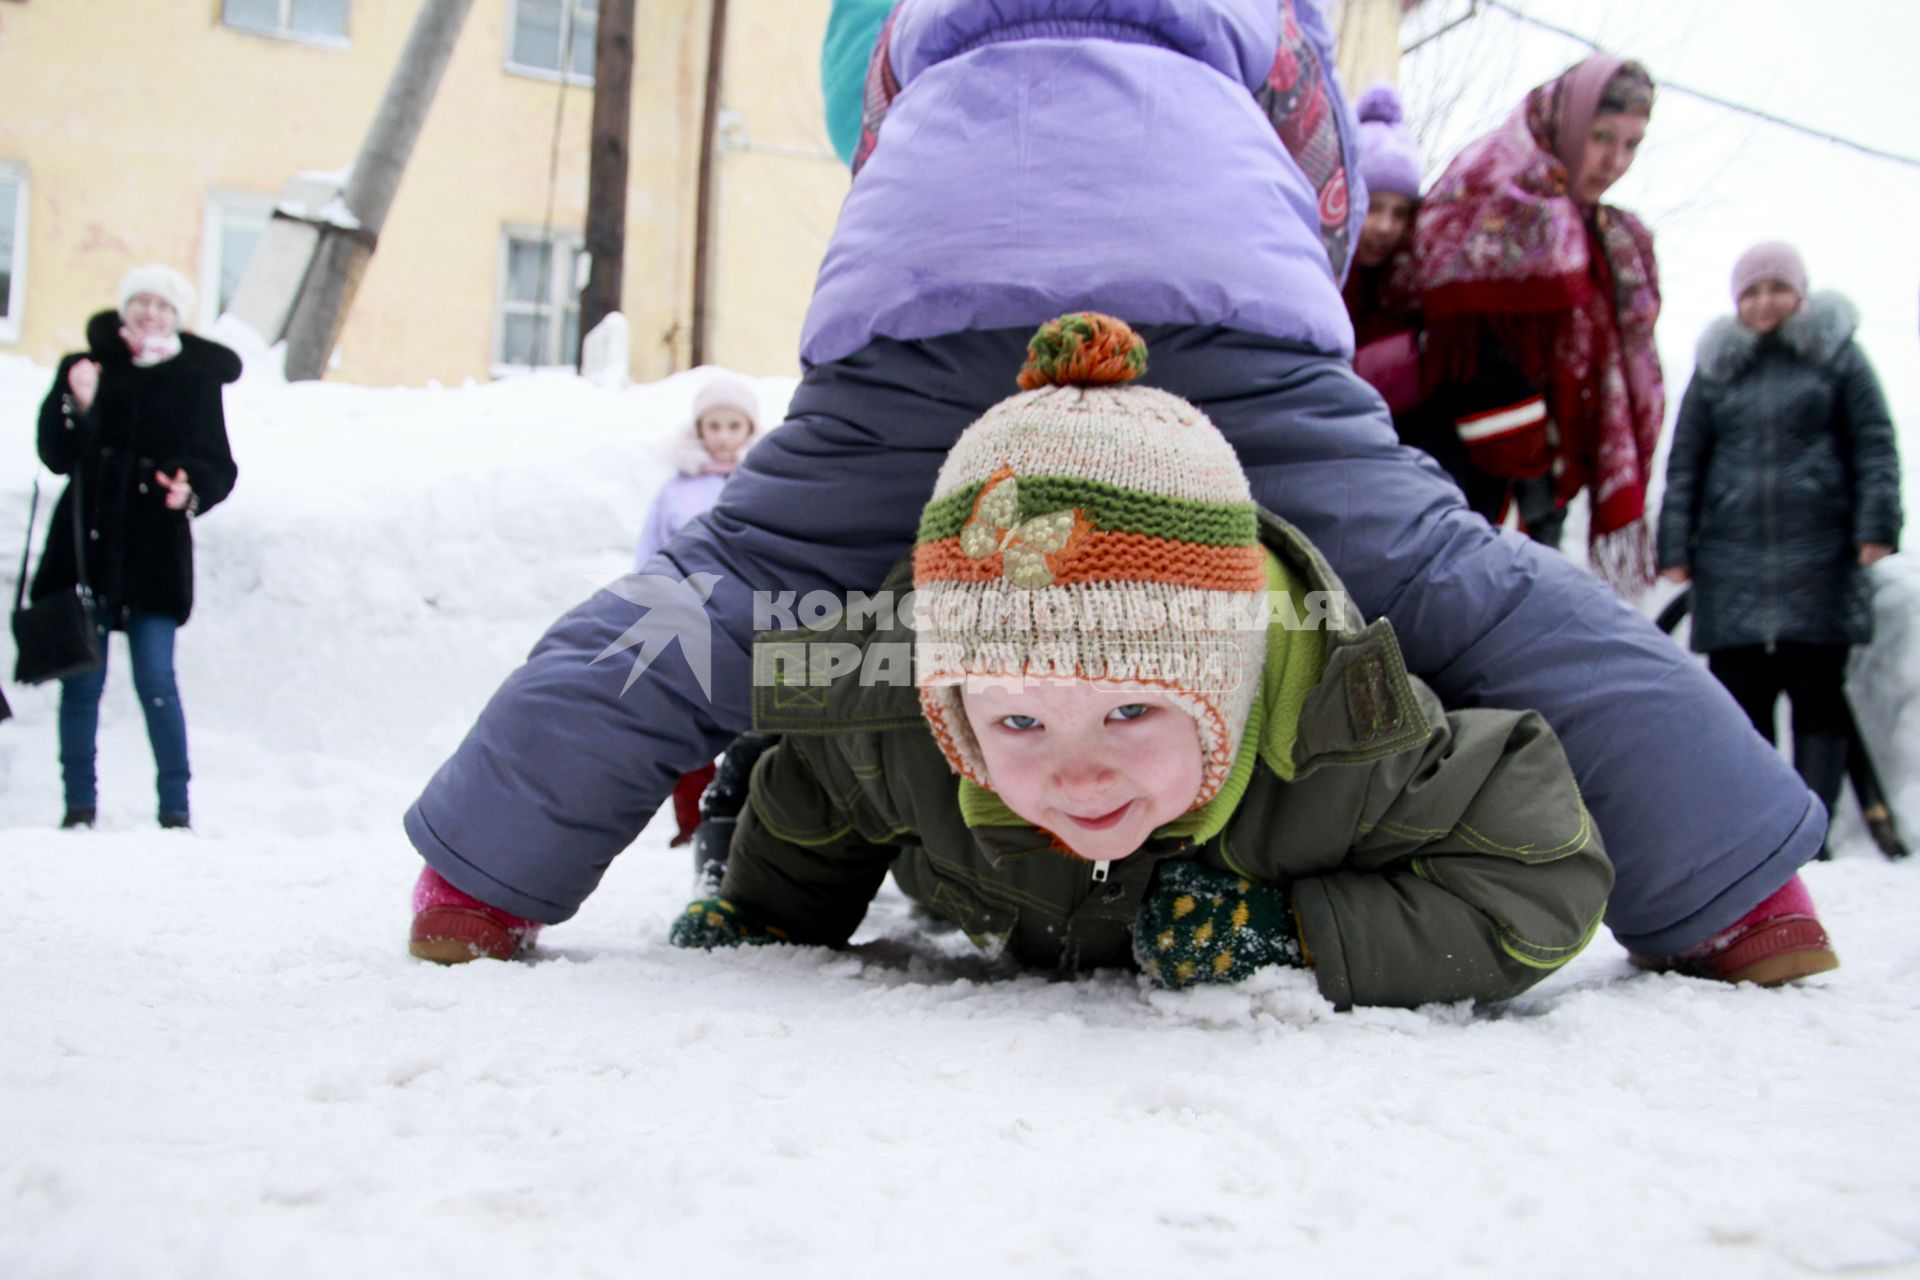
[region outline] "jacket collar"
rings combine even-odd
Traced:
[[[1810,294],[1794,314],[1781,323],[1776,332],[1779,344],[1803,360],[1818,367],[1825,367],[1852,337],[1859,324],[1858,311],[1849,300],[1837,292],[1823,291]],[[1738,377],[1754,364],[1765,341],[1730,315],[1714,321],[1702,335],[1695,357],[1700,374],[1713,382],[1726,382]]]
[[[213,377],[223,384],[233,382],[241,376],[243,366],[238,355],[224,345],[188,332],[183,327],[175,332],[180,344],[180,353],[162,364],[146,366],[147,370],[199,374]],[[86,328],[90,356],[110,367],[135,368],[132,354],[118,334],[123,321],[117,311],[102,311],[91,317]]]

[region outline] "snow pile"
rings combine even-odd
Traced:
[[[1920,564],[1912,554],[1891,557],[1873,569],[1875,640],[1854,654],[1849,673],[1849,694],[1862,734],[1877,762],[1882,782],[1895,813],[1907,819],[1903,832],[1908,849],[1920,852],[1920,677]],[[1842,841],[1864,830],[1849,791],[1836,818],[1837,835]],[[1920,460],[1908,455],[1907,466],[1920,466]]]
[[[10,1277],[421,1274],[924,1276],[1266,1273],[1770,1276],[1920,1268],[1920,1100],[1920,939],[1910,925],[1917,868],[1884,863],[1856,830],[1809,875],[1846,966],[1799,989],[1766,992],[1635,973],[1607,938],[1541,989],[1503,1009],[1331,1012],[1302,973],[1269,973],[1237,989],[1166,995],[1117,973],[1068,982],[1000,973],[955,936],[925,936],[891,895],[873,913],[860,950],[681,954],[664,943],[691,871],[656,822],[576,920],[547,932],[536,964],[436,969],[405,957],[406,890],[417,865],[397,818],[504,674],[559,611],[622,570],[698,376],[618,391],[556,376],[456,389],[384,390],[247,380],[229,394],[240,486],[198,529],[200,605],[178,651],[194,747],[196,833],[152,827],[151,764],[118,640],[102,729],[102,829],[59,833],[53,690],[8,688],[19,718],[0,727],[0,862],[13,904],[0,980],[8,1037],[0,1078],[0,1273]],[[1882,640],[1860,660],[1888,784],[1920,822],[1918,571],[1901,556],[1880,567]],[[49,371],[0,357],[0,417],[31,422]],[[20,448],[0,459],[0,529],[22,527],[31,472]],[[792,383],[761,384],[775,410]]]

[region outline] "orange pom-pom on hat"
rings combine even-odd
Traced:
[[[1017,377],[1017,385],[1025,391],[1047,386],[1094,385],[1128,383],[1145,373],[1147,365],[1147,344],[1124,322],[1101,313],[1084,312],[1065,315],[1041,327],[1028,344],[1028,359]]]

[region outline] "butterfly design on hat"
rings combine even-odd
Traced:
[[[1078,508],[1066,508],[1020,520],[1018,480],[1010,468],[1003,467],[987,481],[960,536],[960,548],[969,559],[980,560],[999,552],[1003,558],[1003,575],[1010,584],[1029,590],[1052,586],[1068,559],[1092,531],[1093,525]]]

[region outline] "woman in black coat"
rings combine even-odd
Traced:
[[[1774,706],[1783,691],[1791,698],[1795,767],[1831,813],[1845,774],[1848,736],[1843,684],[1849,647],[1872,638],[1871,591],[1864,569],[1896,548],[1902,522],[1898,458],[1888,408],[1873,369],[1852,338],[1859,317],[1850,303],[1835,292],[1808,295],[1805,268],[1792,246],[1770,241],[1746,251],[1735,266],[1732,285],[1738,314],[1710,325],[1700,344],[1695,373],[1678,414],[1659,529],[1659,560],[1664,578],[1693,584],[1691,642],[1766,738],[1775,740]]]
[[[189,822],[187,737],[173,666],[174,631],[189,618],[193,600],[191,521],[228,496],[237,476],[225,429],[221,389],[241,374],[239,357],[222,345],[179,331],[193,304],[193,289],[183,275],[153,263],[130,271],[121,284],[119,311],[96,314],[87,324],[88,351],[64,356],[38,419],[38,453],[49,470],[73,477],[55,509],[31,594],[36,599],[71,589],[78,578],[72,529],[74,505],[78,501],[87,581],[94,595],[103,653],[108,630],[126,632],[138,691],[156,761],[160,825],[185,828]],[[62,681],[59,733],[68,827],[92,826],[96,809],[95,742],[105,666]]]

